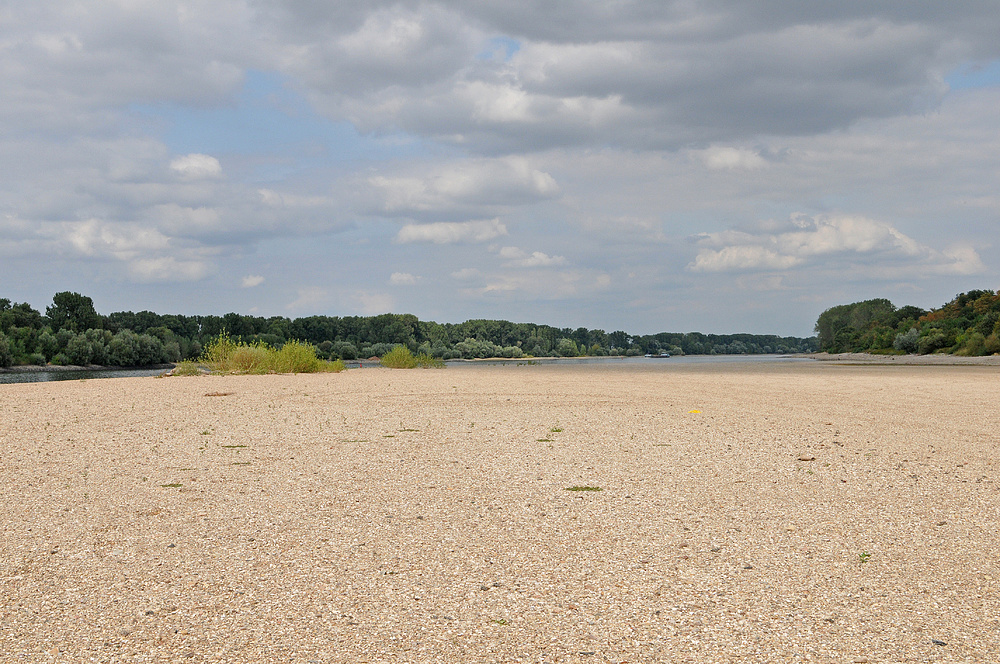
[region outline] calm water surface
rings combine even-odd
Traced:
[[[157,376],[168,370],[163,368],[139,368],[135,369],[68,370],[42,371],[0,373],[0,384],[59,381],[64,380],[79,380],[101,378],[141,377]]]
[[[809,358],[781,355],[714,355],[712,356],[676,356],[668,358],[622,357],[545,358],[502,359],[469,361],[447,361],[447,367],[458,369],[487,365],[570,364],[568,365],[593,364],[654,365],[659,364],[696,364],[792,362],[815,361]],[[168,370],[163,368],[142,368],[134,369],[68,370],[0,373],[0,384],[110,378],[158,376]],[[382,368],[376,363],[352,361],[346,363],[349,368]]]

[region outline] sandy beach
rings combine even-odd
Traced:
[[[354,370],[342,374],[133,378],[0,385],[0,662],[1000,662],[1000,371],[994,366],[853,365],[799,360],[786,362],[472,366],[432,370]]]

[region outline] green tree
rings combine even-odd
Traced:
[[[101,317],[95,310],[92,299],[78,293],[66,291],[55,294],[53,298],[53,304],[46,308],[46,315],[53,329],[67,329],[74,332],[83,332],[89,329],[101,327]]]

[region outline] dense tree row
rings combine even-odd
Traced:
[[[633,355],[668,352],[675,354],[747,354],[809,352],[817,349],[816,340],[768,335],[709,335],[697,333],[663,333],[636,337],[620,331],[563,328],[498,320],[471,320],[456,324],[421,321],[411,314],[386,314],[366,317],[352,316],[340,317],[316,316],[297,318],[248,316],[232,313],[221,316],[160,315],[150,311],[98,314],[90,298],[73,292],[57,293],[44,315],[27,305],[0,298],[0,367],[15,364],[58,364],[130,366],[157,364],[197,358],[206,344],[224,331],[239,342],[261,342],[278,348],[291,339],[313,344],[324,358],[349,360],[382,355],[400,343],[414,352],[444,359],[456,358]]]
[[[976,290],[960,294],[940,308],[928,311],[912,306],[897,308],[888,300],[876,299],[833,307],[820,314],[815,328],[821,349],[828,352],[927,353],[949,353],[974,356],[1000,353],[1000,293],[986,290]]]

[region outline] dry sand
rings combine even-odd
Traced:
[[[364,370],[335,375],[113,379],[0,386],[0,662],[39,662],[896,662],[1000,661],[1000,451],[1000,372],[995,367],[845,366],[815,362],[688,364],[639,364],[450,367],[444,370]],[[573,486],[601,487],[601,491],[567,492]]]

